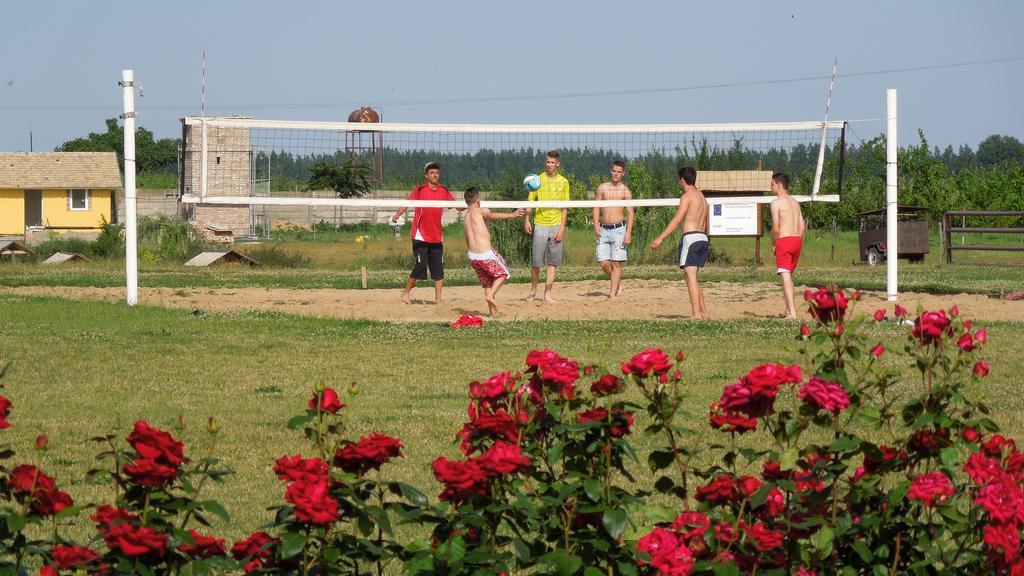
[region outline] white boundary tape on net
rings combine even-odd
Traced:
[[[222,205],[240,205],[319,206],[359,207],[366,208],[466,208],[465,202],[460,200],[452,201],[437,201],[394,199],[350,198],[266,197],[210,196],[204,198],[191,194],[181,196],[181,202],[187,204]],[[507,201],[481,200],[481,206],[485,208],[506,208],[510,209],[523,208],[533,209],[542,208],[572,208],[629,207],[673,207],[679,205],[679,198],[658,198],[656,199],[605,200],[547,201],[529,201],[525,200]],[[774,200],[775,196],[754,196],[740,197],[715,197],[706,199],[709,204],[767,204]],[[839,195],[819,195],[814,197],[794,194],[793,198],[800,202],[808,202],[812,201],[833,203],[841,201]]]
[[[203,125],[212,127],[313,130],[364,132],[424,132],[527,133],[668,133],[733,132],[803,130],[815,130],[825,128],[842,129],[844,121],[818,121],[716,124],[611,124],[577,125],[481,124],[429,124],[407,123],[364,123],[276,120],[228,117],[191,117],[184,118],[185,125]]]

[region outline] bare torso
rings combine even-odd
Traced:
[[[477,206],[468,208],[465,213],[464,222],[464,228],[468,251],[476,253],[485,253],[491,251],[491,244],[489,230],[486,222],[484,218],[484,209]]]
[[[695,188],[691,188],[684,193],[681,198],[681,203],[685,209],[682,225],[682,229],[683,233],[692,232],[706,232],[708,221],[708,204],[703,194]]]
[[[777,223],[778,237],[802,236],[805,228],[802,212],[798,202],[791,196],[785,195],[777,197],[772,203],[772,207],[773,217]]]
[[[595,199],[600,200],[622,200],[631,198],[631,194],[629,188],[621,182],[617,185],[610,182],[605,182],[598,186],[596,192]],[[605,224],[613,224],[624,221],[626,208],[622,206],[614,207],[600,207],[600,223]]]

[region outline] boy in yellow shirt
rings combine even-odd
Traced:
[[[567,208],[538,208],[535,215],[531,220],[532,209],[527,208],[524,227],[526,234],[533,236],[531,288],[527,301],[535,300],[539,278],[540,268],[546,264],[547,270],[543,299],[545,303],[554,304],[555,300],[551,297],[556,269],[562,262],[563,247],[562,242],[565,230],[567,215]],[[546,172],[540,175],[541,186],[535,191],[531,191],[528,197],[528,201],[566,201],[570,199],[569,184],[566,178],[559,174],[560,156],[557,151],[548,151],[546,161]]]

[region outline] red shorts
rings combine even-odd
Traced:
[[[486,253],[479,254],[475,253],[469,253],[472,268],[476,271],[480,283],[482,287],[487,288],[491,287],[498,278],[509,277],[510,273],[509,269],[503,257],[494,249]]]
[[[787,272],[792,273],[796,267],[801,253],[802,245],[802,238],[798,236],[780,237],[776,242],[774,251],[777,269],[777,273]]]

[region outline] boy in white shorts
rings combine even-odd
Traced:
[[[519,209],[510,213],[495,213],[480,207],[478,188],[472,187],[465,191],[464,196],[467,208],[464,220],[464,227],[469,260],[483,288],[490,315],[495,316],[498,312],[496,297],[497,292],[510,276],[510,271],[503,257],[491,245],[487,221],[522,217],[526,211]]]
[[[617,298],[623,291],[621,280],[623,262],[627,261],[627,250],[631,240],[634,217],[633,206],[619,207],[595,207],[593,212],[594,230],[598,238],[596,246],[596,257],[599,264],[611,281],[609,299]],[[620,160],[615,160],[610,167],[611,181],[597,186],[595,200],[628,200],[632,198],[630,189],[622,182],[626,164]]]

